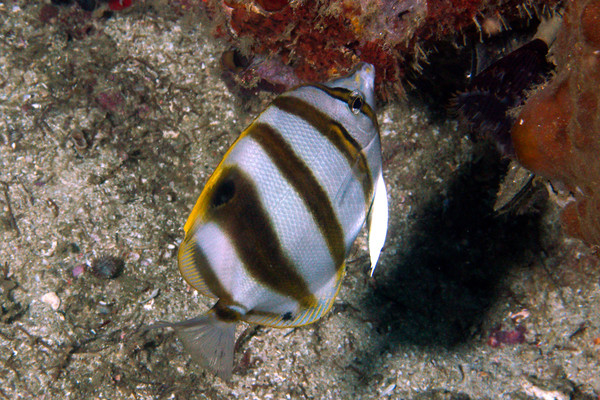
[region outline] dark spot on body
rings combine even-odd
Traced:
[[[221,300],[219,300],[213,308],[215,312],[218,319],[224,322],[236,322],[240,320],[241,316],[239,312],[233,309]]]
[[[231,179],[227,179],[219,183],[219,184],[215,190],[211,202],[211,207],[215,208],[220,206],[228,202],[232,199],[235,194],[236,189],[234,181]]]

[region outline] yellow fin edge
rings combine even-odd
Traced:
[[[249,129],[255,123],[253,122],[250,126],[243,131],[229,148],[218,165],[215,170],[206,183],[193,208],[184,226],[184,230],[187,238],[188,232],[192,231],[194,226],[201,220],[205,218],[206,211],[208,207],[208,200],[215,186],[223,171],[223,166],[227,158],[237,143],[246,136]]]
[[[199,271],[195,264],[194,251],[194,242],[186,236],[179,248],[178,255],[178,264],[179,270],[185,281],[192,287],[204,295],[214,298],[216,297],[210,290],[201,276]]]
[[[341,268],[338,269],[337,273],[335,291],[331,297],[319,299],[317,304],[314,307],[306,308],[299,313],[294,319],[284,320],[282,315],[270,313],[259,313],[246,315],[242,319],[247,322],[270,327],[279,328],[285,328],[298,327],[310,324],[318,320],[330,310],[338,294],[341,287],[341,283],[345,273],[346,266],[345,261]]]

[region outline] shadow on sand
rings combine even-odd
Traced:
[[[506,162],[492,152],[486,150],[483,156],[456,171],[454,181],[449,183],[446,196],[436,195],[410,217],[416,220],[409,237],[402,239],[404,244],[395,261],[389,264],[386,271],[379,275],[374,286],[366,297],[365,309],[370,310],[374,326],[379,335],[373,335],[373,339],[379,341],[378,354],[365,354],[364,365],[367,370],[371,368],[369,360],[377,357],[387,350],[392,352],[400,344],[410,344],[432,348],[439,347],[448,349],[466,342],[479,330],[489,308],[497,297],[499,284],[513,266],[521,265],[540,251],[539,210],[520,215],[497,215],[493,210],[497,189],[506,168]]]

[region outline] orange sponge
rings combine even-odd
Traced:
[[[572,112],[569,94],[569,81],[563,81],[557,87],[547,88],[529,100],[522,110],[512,131],[512,138],[517,158],[523,166],[540,175],[550,178],[569,179],[567,170],[571,157],[572,143],[567,131]]]
[[[561,181],[573,194],[575,201],[567,205],[560,216],[567,234],[580,238],[590,244],[600,245],[600,89],[600,4],[600,0],[576,0],[569,3],[566,11],[563,25],[553,49],[557,62],[556,76],[545,88],[530,98],[521,111],[511,133],[517,159],[526,167],[536,173],[551,179]]]

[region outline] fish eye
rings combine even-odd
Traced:
[[[364,103],[364,99],[361,93],[357,91],[355,91],[351,93],[348,104],[352,113],[357,115],[360,111]]]
[[[235,182],[231,179],[227,179],[219,183],[214,192],[211,202],[211,206],[214,208],[218,207],[230,201],[233,197],[235,193]]]

